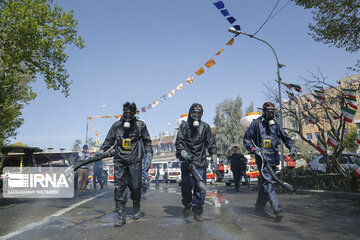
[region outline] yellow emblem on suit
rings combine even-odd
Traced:
[[[271,140],[267,139],[264,139],[264,146],[263,144],[264,148],[271,148]]]
[[[131,146],[131,139],[126,139],[128,138],[124,139],[123,138],[122,145],[124,148],[130,148]]]

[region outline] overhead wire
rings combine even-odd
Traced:
[[[266,19],[263,23],[252,36],[254,36],[263,28],[266,23],[272,19],[286,7],[291,0],[288,0],[273,16],[273,14],[277,7],[280,1],[281,0],[277,0],[277,1],[273,8]]]

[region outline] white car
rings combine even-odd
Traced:
[[[316,157],[310,162],[309,162],[306,168],[308,172],[317,171],[322,173],[326,173],[326,166],[325,159],[323,155],[321,155]],[[360,162],[360,154],[351,153],[347,153],[345,152],[343,153],[342,154],[342,159],[340,160],[340,164],[344,169],[348,169],[350,168],[354,169],[355,167],[355,161],[353,160],[358,159]],[[331,163],[331,160],[332,156],[330,155],[329,154],[330,161]]]

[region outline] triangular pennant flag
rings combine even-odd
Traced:
[[[146,112],[146,107],[142,107],[141,110],[142,112]]]
[[[329,132],[328,131],[328,135],[327,144],[333,147],[334,148],[336,148],[339,143],[338,139],[335,137]]]
[[[98,136],[98,130],[95,130],[95,135]]]
[[[160,97],[160,103],[164,102],[165,100],[166,102],[166,95],[164,95]]]
[[[349,106],[356,110],[358,109],[357,104],[356,97],[355,99],[353,98],[348,97],[344,97],[345,102],[349,104]]]
[[[195,73],[199,76],[203,74],[204,73],[204,69],[201,67],[202,68],[198,69]]]
[[[150,110],[152,108],[152,104],[148,104],[146,108],[148,109],[146,110]]]
[[[323,92],[325,92],[324,88],[321,86],[313,86]]]
[[[90,120],[94,117],[88,117],[89,121]]]
[[[168,91],[168,96],[169,98],[174,96],[175,92],[175,89],[171,90],[169,93]]]
[[[232,24],[237,20],[233,17],[228,17],[227,19],[230,24]]]
[[[96,142],[99,146],[100,142],[100,139],[98,138],[96,138]]]
[[[322,141],[320,137],[317,137],[318,140],[317,145],[317,149],[322,155],[325,151],[326,153],[326,144]]]
[[[122,116],[116,115],[113,116],[118,119],[119,118]]]
[[[157,100],[155,100],[152,104],[152,106],[153,108],[157,106],[159,101]]]
[[[321,105],[325,104],[325,103],[324,99],[319,96],[318,96],[314,94],[312,94],[315,99],[319,101]]]
[[[211,59],[205,63],[205,66],[209,68],[216,64],[217,63],[213,60],[215,59]]]
[[[229,46],[233,45],[234,41],[234,38],[233,38],[227,42],[226,45],[231,45]]]
[[[289,88],[294,88],[294,90],[298,91],[296,92],[301,92],[302,91],[301,86],[296,84],[290,84],[292,83],[288,84],[287,84]]]
[[[298,100],[294,94],[288,91],[287,92],[291,101],[293,101],[297,104],[298,104]]]
[[[344,116],[344,120],[347,122],[352,123],[354,117],[356,112],[355,110],[342,106],[341,109],[342,109],[342,113]]]
[[[191,76],[186,79],[186,82],[189,86],[193,81],[194,83],[194,78]]]
[[[325,100],[325,95],[323,91],[315,90],[314,89],[315,94],[323,100]]]
[[[176,88],[177,90],[181,90],[183,87],[183,83],[179,84]]]
[[[225,7],[224,3],[222,1],[218,1],[218,2],[213,3],[217,9],[221,9]]]
[[[219,50],[216,54],[216,55],[220,55],[220,53],[225,49],[223,48]]]
[[[225,17],[230,15],[227,9],[223,9],[225,10],[220,10],[220,11],[223,15]]]

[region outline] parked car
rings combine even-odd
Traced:
[[[326,166],[325,159],[323,155],[318,155],[320,156],[315,157],[312,161],[308,163],[306,168],[308,172],[317,171],[322,173],[326,173]],[[356,159],[360,160],[360,154],[343,152],[345,153],[342,153],[342,157],[338,160],[340,164],[344,169],[355,168],[355,164],[354,160]],[[332,156],[333,155],[329,155],[330,160],[331,162]]]
[[[248,164],[250,165],[247,165],[247,169],[246,173],[248,177],[250,182],[253,181],[258,181],[259,171],[256,165],[252,164]],[[226,186],[230,186],[234,181],[233,173],[230,169],[227,173],[226,172],[223,179],[226,185]],[[241,179],[241,183],[245,184],[245,180],[243,176]]]

